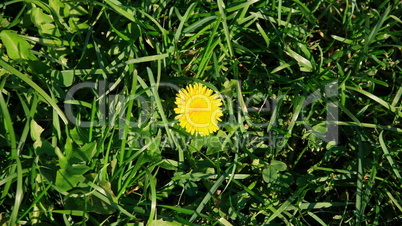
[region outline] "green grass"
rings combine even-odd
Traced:
[[[14,0],[0,3],[0,224],[19,225],[47,224],[52,225],[335,225],[398,225],[402,220],[402,122],[402,70],[400,66],[402,43],[402,9],[399,1],[334,1],[330,0],[294,1],[221,0],[173,1],[117,1]],[[188,135],[178,124],[173,110],[177,90],[195,82],[204,84],[222,96],[224,116],[217,133],[205,137]]]

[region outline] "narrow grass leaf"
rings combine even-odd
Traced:
[[[400,104],[399,100],[400,101],[402,94],[402,87],[401,85],[398,89],[398,90],[393,100],[392,99],[391,107],[395,107],[399,102]]]
[[[130,10],[123,6],[122,3],[117,0],[105,0],[106,3],[119,14],[123,16],[133,22],[137,21],[136,20],[134,16],[134,15],[133,11]]]
[[[387,109],[396,114],[400,117],[402,117],[402,111],[397,111],[396,108],[391,105],[385,101],[371,93],[364,90],[363,90],[356,88],[348,86],[346,86],[346,88],[360,93],[366,96],[375,101]]]
[[[286,50],[285,53],[289,55],[291,57],[296,60],[300,67],[300,70],[304,72],[312,72],[313,68],[311,62],[304,57],[294,51],[288,46],[286,46]]]
[[[270,40],[266,33],[259,23],[256,23],[257,28],[264,40],[266,44],[267,48],[268,48],[270,44]]]
[[[299,5],[299,8],[304,16],[308,19],[308,21],[314,25],[318,24],[317,23],[317,20],[314,15],[310,10],[309,7],[304,4],[298,0],[292,0],[295,2]]]
[[[222,18],[221,22],[222,22],[224,32],[226,41],[227,43],[227,47],[229,51],[230,57],[232,57],[234,56],[233,49],[231,41],[232,41],[232,37],[229,31],[229,28],[227,22],[226,14],[225,9],[225,5],[223,1],[222,0],[218,0],[217,3],[219,10],[220,14]]]
[[[66,124],[68,124],[68,120],[61,109],[59,108],[54,100],[40,87],[27,76],[22,73],[11,66],[1,59],[0,60],[0,66],[18,77],[25,82],[40,94],[55,110],[59,116],[63,121]]]
[[[184,25],[190,17],[196,5],[195,3],[194,3],[190,5],[186,11],[185,15],[181,18],[181,21],[176,31],[175,30],[175,34],[174,38],[176,41],[177,43],[180,39],[180,37],[182,33]]]
[[[229,7],[231,8],[227,8],[227,12],[233,12],[249,6],[260,1],[261,0],[250,0],[248,1],[235,6]]]
[[[18,175],[17,172],[13,172],[15,173],[10,174],[6,177],[4,179],[0,180],[0,186],[1,186],[9,182],[11,182],[16,178],[17,178]],[[23,169],[22,172],[23,176],[24,175],[29,172],[29,169]]]
[[[320,218],[315,214],[314,213],[309,211],[308,213],[307,211],[308,215],[309,215],[321,225],[326,226],[327,224]]]
[[[356,221],[357,225],[360,225],[362,221],[364,212],[362,208],[363,192],[363,161],[364,155],[362,135],[359,129],[360,128],[357,128],[358,144],[357,165],[357,175],[356,190],[357,188],[356,195],[356,206],[355,204],[356,210],[355,208]]]
[[[391,10],[391,5],[389,5],[385,11],[381,16],[377,23],[373,28],[364,44],[365,44],[365,48],[366,47],[371,44],[375,37],[382,27],[383,23],[388,19],[388,16]]]
[[[126,65],[139,63],[148,62],[165,59],[166,58],[171,54],[169,53],[163,53],[165,54],[160,54],[156,55],[146,56],[133,59],[127,60],[126,62],[118,64],[118,65],[107,68],[109,70],[113,70],[114,68],[118,68],[126,66]],[[97,70],[99,74],[102,70]]]
[[[151,192],[150,197],[151,195],[151,207],[150,205],[151,210],[149,216],[147,224],[150,225],[151,225],[154,219],[155,217],[156,219],[156,185],[154,176],[151,173],[148,168],[144,168],[145,171],[148,178],[148,180]]]
[[[267,223],[269,223],[279,216],[280,216],[281,213],[286,210],[297,197],[304,191],[307,186],[306,184],[305,186],[296,191],[291,197],[290,197],[270,216],[266,222]]]
[[[388,161],[392,169],[395,174],[396,178],[398,179],[402,186],[402,178],[398,168],[395,162],[390,154],[386,144],[383,138],[383,131],[381,131],[379,138],[380,145],[382,150],[383,150],[384,154],[384,155]]]
[[[220,223],[222,224],[220,225],[228,226],[232,226],[232,224],[224,218],[221,218],[217,221]]]
[[[391,192],[390,193],[388,189],[385,189],[385,191],[387,195],[399,210],[401,213],[402,211],[402,203],[399,202],[401,201],[399,198],[399,200],[394,197]]]
[[[17,147],[16,136],[13,126],[13,123],[8,109],[7,104],[4,99],[2,92],[0,92],[0,108],[2,112],[3,118],[5,125],[7,133],[8,131],[9,140],[11,144],[11,157],[15,162],[10,168],[10,172],[13,173],[15,172],[17,177],[17,183],[14,200],[14,204],[12,210],[10,220],[10,224],[17,224],[18,213],[20,212],[20,208],[23,198],[24,194],[23,187],[23,174],[19,150]],[[8,193],[8,189],[13,181],[8,181],[5,189],[7,193],[2,195],[2,197]]]
[[[334,207],[352,205],[356,203],[350,202],[318,202],[316,203],[303,203],[299,204],[296,206],[291,205],[286,209],[289,210],[294,210],[299,209],[303,210],[314,209],[318,209],[320,210],[324,208],[329,208]]]
[[[214,184],[204,197],[202,201],[201,201],[196,209],[194,214],[192,216],[189,221],[192,222],[197,218],[212,197],[213,193],[214,195],[215,193],[221,184],[222,184],[226,177],[225,175],[221,175],[220,177]]]
[[[203,26],[208,23],[212,20],[214,20],[219,17],[215,16],[208,16],[210,17],[206,17],[198,21],[187,27],[183,30],[183,33],[188,34],[186,33],[191,33],[198,29],[199,27]]]

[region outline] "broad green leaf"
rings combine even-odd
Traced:
[[[230,97],[233,97],[234,95],[234,91],[235,91],[238,84],[238,80],[232,79],[230,80],[228,80],[224,82],[223,87],[224,87],[221,91],[221,93],[226,95]]]
[[[31,20],[38,29],[39,33],[43,36],[54,37],[60,37],[61,35],[61,30],[56,27],[54,23],[55,22],[55,18],[54,18],[48,14],[44,13],[42,9],[40,8],[32,8],[29,14],[30,14]],[[57,15],[55,15],[56,17],[57,19]]]
[[[78,149],[73,149],[70,156],[69,157],[69,161],[71,164],[76,163],[84,162],[86,161],[90,161],[96,152],[96,142],[90,142],[92,143],[87,143],[80,148]]]
[[[84,174],[91,168],[83,164],[79,164],[69,165],[67,163],[66,167],[58,170],[56,176],[56,180],[55,184],[59,189],[62,193],[63,192],[67,191],[77,186],[77,184],[84,181],[85,179]]]
[[[271,166],[269,166],[262,171],[263,180],[267,183],[272,183],[276,181],[279,176],[278,171],[274,168]]]
[[[90,167],[87,166],[83,164],[71,164],[73,165],[68,165],[66,168],[66,172],[67,174],[72,176],[79,175],[84,175],[89,169],[90,171]]]
[[[88,142],[89,142],[88,134],[88,130],[84,128],[74,127],[74,128],[70,130],[70,135],[73,141],[79,145],[82,145]]]
[[[55,149],[50,142],[42,138],[41,137],[40,143],[36,141],[35,142],[33,146],[35,150],[37,155],[39,156],[44,154],[48,156],[55,156]]]
[[[206,153],[207,155],[211,155],[216,153],[219,152],[224,151],[224,148],[222,148],[222,144],[223,145],[227,146],[228,144],[223,142],[227,141],[222,138],[226,136],[226,135],[223,131],[219,130],[216,135],[217,136],[211,136],[206,143],[207,148]]]
[[[55,150],[55,154],[56,154],[59,160],[59,166],[60,168],[64,168],[68,166],[68,159],[57,146],[54,150]]]
[[[196,138],[191,140],[191,143],[187,146],[188,150],[192,153],[200,151],[201,149],[206,143],[207,138],[205,137],[200,137],[202,138],[197,137]]]
[[[285,171],[287,169],[287,165],[283,162],[275,160],[272,160],[270,165],[275,169],[279,171]]]
[[[11,24],[10,23],[7,19],[2,16],[0,16],[0,27],[4,27],[2,28],[7,27]]]
[[[8,30],[2,30],[4,31],[0,32],[0,37],[3,43],[6,48],[8,56],[12,59],[15,60],[29,60],[34,61],[38,60],[36,56],[30,51],[31,47],[28,42],[27,42],[17,34],[15,32]]]
[[[53,23],[54,21],[51,17],[51,16],[42,12],[44,11],[40,8],[32,8],[30,12],[31,19],[35,24],[37,26],[48,23]]]
[[[55,184],[57,187],[61,192],[65,192],[77,186],[78,183],[83,181],[86,179],[81,175],[72,175],[68,172],[66,168],[63,168],[58,170],[56,176],[56,180]]]

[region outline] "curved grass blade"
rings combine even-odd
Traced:
[[[397,110],[396,108],[385,101],[381,99],[373,94],[364,90],[360,90],[360,89],[348,86],[346,86],[346,88],[360,93],[366,96],[375,101],[386,108],[387,109],[396,114],[400,117],[402,117],[402,112]]]
[[[189,221],[192,222],[196,219],[212,197],[213,193],[214,195],[216,191],[222,183],[226,178],[226,176],[224,173],[215,183],[208,192],[203,199],[197,208],[195,212],[192,216]]]
[[[25,75],[19,71],[14,68],[10,65],[1,59],[0,60],[0,66],[4,68],[6,70],[15,75],[25,82],[41,95],[54,109],[65,124],[68,124],[68,120],[62,110],[58,107],[56,103],[45,91],[29,78]]]
[[[0,92],[0,108],[2,112],[4,119],[5,126],[8,132],[10,142],[11,146],[11,158],[16,162],[10,168],[10,174],[17,173],[17,184],[15,193],[14,204],[11,214],[10,219],[10,225],[15,224],[18,217],[18,215],[23,198],[24,194],[23,189],[23,173],[22,166],[19,155],[20,155],[19,150],[17,147],[16,135],[13,127],[13,123],[5,101],[2,92]],[[12,181],[8,181],[6,186],[4,190],[3,189],[4,194],[7,194],[10,187]]]
[[[384,154],[388,161],[391,167],[394,172],[396,177],[400,182],[402,185],[402,178],[400,173],[396,166],[396,165],[391,155],[390,154],[386,145],[383,138],[383,130],[380,134],[379,139],[380,145],[384,153]]]

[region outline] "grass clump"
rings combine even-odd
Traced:
[[[401,95],[401,5],[396,1],[307,1],[208,1],[138,1],[110,0],[98,1],[28,0],[0,2],[0,220],[2,225],[62,224],[197,225],[247,225],[290,224],[394,225],[401,221],[402,204],[401,199]],[[207,136],[190,135],[179,126],[174,109],[177,91],[196,82],[216,93],[222,101],[223,115],[217,132]]]

